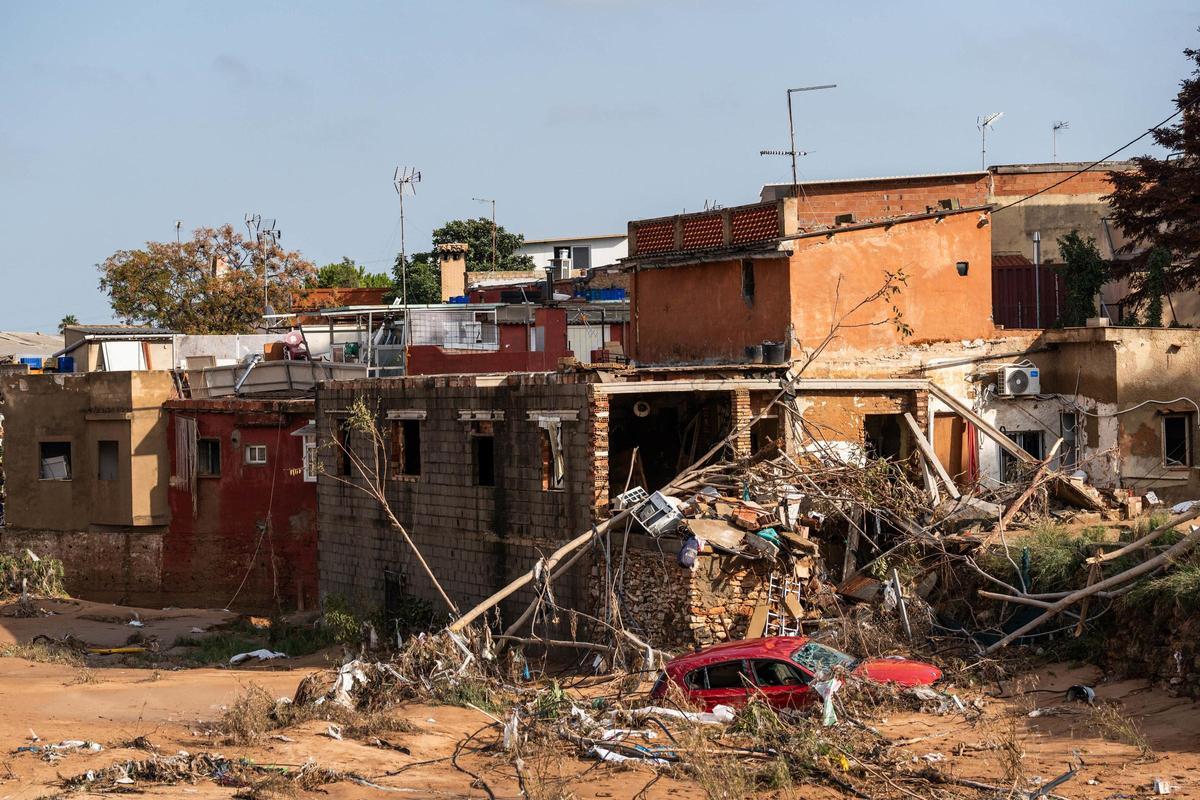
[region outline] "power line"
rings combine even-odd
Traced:
[[[1032,194],[1014,201],[992,211],[993,215],[1007,209],[1020,204],[1055,188],[1100,164],[1108,160],[1170,122],[1186,110],[1200,101],[1199,97],[1180,108],[1164,120],[1148,129],[1137,137],[1108,154],[1066,177]]]

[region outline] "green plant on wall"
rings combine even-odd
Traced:
[[[1166,290],[1165,283],[1166,269],[1170,266],[1171,258],[1169,252],[1160,247],[1154,249],[1150,254],[1147,261],[1147,272],[1144,284],[1144,292],[1147,298],[1145,324],[1149,327],[1163,327],[1163,296]]]
[[[1086,325],[1086,320],[1097,315],[1096,297],[1108,277],[1108,264],[1101,256],[1093,237],[1083,238],[1076,229],[1057,240],[1063,263],[1056,267],[1065,282],[1065,303],[1059,322],[1063,327],[1081,327]]]

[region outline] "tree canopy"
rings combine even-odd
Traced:
[[[73,314],[66,314],[61,320],[58,326],[58,331],[60,334],[65,332],[66,327],[79,324],[78,318]]]
[[[344,256],[341,261],[324,265],[317,270],[315,278],[311,283],[319,288],[386,288],[392,286],[392,278],[385,273],[370,273],[362,266],[357,264],[351,259]]]
[[[1108,265],[1101,256],[1093,237],[1084,238],[1074,230],[1065,236],[1058,238],[1057,242],[1063,262],[1055,267],[1064,278],[1065,288],[1064,306],[1059,322],[1065,327],[1083,327],[1087,319],[1097,315],[1096,297],[1106,280]]]
[[[433,245],[456,243],[468,244],[467,271],[491,271],[493,267],[493,244],[492,220],[485,218],[464,220],[451,220],[432,232]],[[531,257],[516,252],[524,243],[524,235],[507,231],[503,226],[496,226],[496,269],[503,271],[531,269],[535,266]]]
[[[204,334],[246,333],[252,330],[263,314],[263,283],[266,276],[269,301],[278,312],[291,308],[294,294],[316,275],[313,265],[296,251],[287,252],[267,238],[260,242],[249,241],[228,224],[215,228],[197,228],[190,240],[182,242],[147,242],[143,249],[117,251],[100,264],[100,289],[108,294],[114,314],[127,323],[156,325],[183,333]]]
[[[1184,79],[1174,102],[1180,114],[1177,122],[1152,130],[1153,140],[1169,154],[1165,157],[1141,156],[1132,159],[1135,170],[1109,172],[1114,191],[1103,199],[1111,203],[1115,224],[1129,237],[1124,252],[1138,254],[1132,259],[1115,261],[1111,267],[1112,278],[1129,278],[1130,294],[1126,299],[1136,306],[1148,303],[1152,292],[1171,293],[1200,287],[1200,49],[1184,49],[1184,53],[1195,65],[1190,77]],[[1147,264],[1150,252],[1159,247],[1171,256],[1160,275],[1154,276],[1162,282],[1158,288],[1149,286]]]
[[[416,305],[421,304],[435,304],[441,302],[440,269],[430,252],[413,253],[406,263],[408,303]],[[402,298],[402,282],[401,257],[397,255],[392,278],[393,293],[386,299]]]

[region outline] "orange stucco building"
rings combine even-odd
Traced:
[[[826,351],[872,351],[909,344],[990,337],[996,332],[991,320],[991,244],[988,206],[940,208],[868,223],[800,227],[792,200],[782,200],[697,214],[630,222],[631,316],[630,356],[638,365],[731,364],[757,360],[763,347],[768,361],[778,360],[779,350],[770,343],[789,343],[792,357],[824,340],[836,320],[841,330]],[[857,306],[885,286],[889,274],[905,276],[894,283],[898,291]],[[897,316],[910,333],[887,321]]]

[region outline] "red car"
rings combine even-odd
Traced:
[[[843,667],[852,674],[881,683],[891,683],[907,687],[930,685],[942,678],[942,672],[932,665],[899,657],[861,660],[802,636],[798,637],[770,637],[729,642],[676,658],[668,662],[651,692],[651,698],[662,699],[671,683],[680,688],[690,700],[708,711],[717,705],[735,706],[745,703],[750,693],[761,693],[769,704],[777,708],[798,708],[817,702],[820,696],[809,684],[821,680],[835,667]]]

